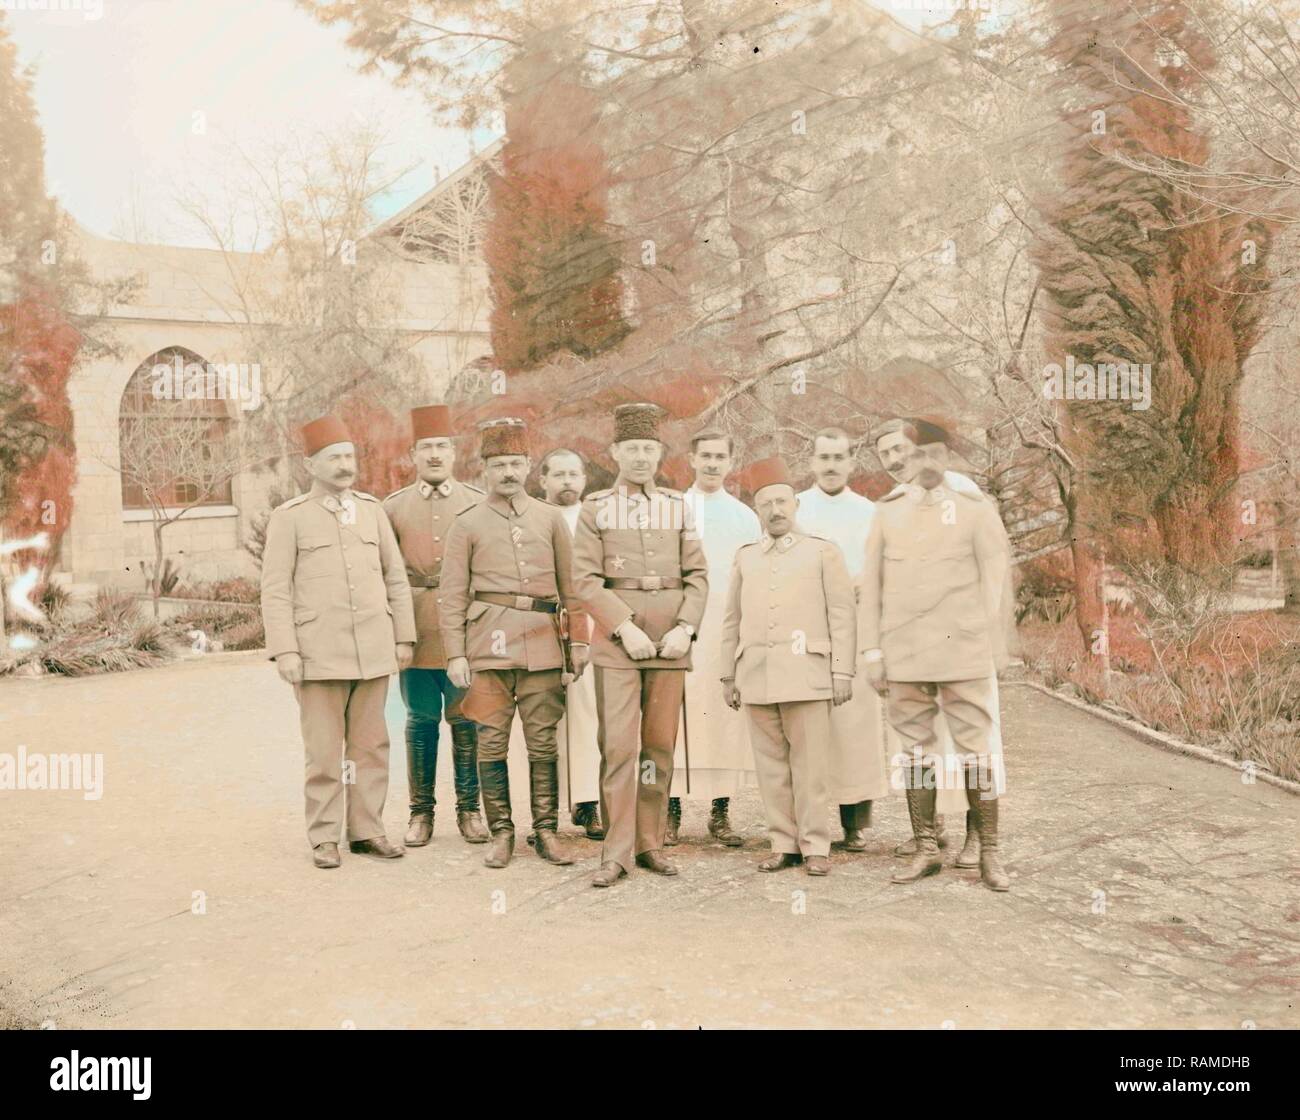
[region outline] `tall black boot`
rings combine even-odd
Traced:
[[[453,748],[454,778],[457,806],[457,822],[461,835],[466,842],[475,844],[486,843],[488,836],[479,813],[480,792],[477,764],[477,729],[471,721],[459,720],[451,724]]]
[[[573,861],[563,843],[559,840],[556,832],[558,821],[558,765],[556,759],[530,759],[529,766],[533,835],[532,840],[540,857],[554,864],[569,866]]]
[[[407,771],[408,775],[410,818],[404,842],[407,847],[427,846],[432,836],[435,804],[434,791],[439,740],[439,721],[408,716],[406,724]]]
[[[861,852],[867,849],[867,838],[866,831],[870,827],[872,803],[870,800],[851,804],[841,804],[840,809],[840,820],[844,832],[843,849],[852,852]]]
[[[676,846],[679,842],[679,832],[681,821],[681,798],[669,797],[664,842],[665,847]]]
[[[503,868],[508,865],[513,853],[515,834],[511,811],[508,770],[507,760],[479,761],[478,766],[484,807],[491,836],[491,846],[484,859],[485,866],[495,868]]]
[[[712,801],[708,830],[711,835],[727,847],[739,847],[743,845],[743,838],[733,830],[729,820],[729,798],[717,798]]]

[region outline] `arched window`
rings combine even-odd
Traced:
[[[176,347],[156,352],[136,369],[123,392],[119,416],[119,448],[123,509],[132,510],[232,504],[232,478],[239,470],[226,367],[211,364],[187,349]]]

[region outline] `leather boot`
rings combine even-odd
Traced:
[[[405,846],[416,847],[427,845],[432,837],[435,805],[434,790],[439,740],[439,721],[408,716],[405,729],[410,816],[408,829],[404,839]]]
[[[492,868],[503,868],[507,866],[513,854],[515,834],[511,814],[508,767],[505,759],[478,763],[483,802],[491,835],[491,845],[484,859],[485,865]]]
[[[489,838],[479,812],[480,794],[477,760],[477,731],[473,723],[465,720],[457,720],[451,724],[453,748],[453,771],[457,805],[457,823],[461,836],[467,843],[476,844],[486,843]]]
[[[841,845],[844,850],[852,852],[861,852],[867,849],[867,830],[870,826],[870,821],[872,801],[867,801],[852,805],[840,805],[841,825],[844,831],[844,838]]]
[[[1010,880],[1000,861],[998,851],[998,798],[982,798],[979,789],[967,788],[968,803],[976,816],[980,846],[979,865],[983,881],[989,889],[1000,892],[1009,890]]]
[[[559,865],[570,865],[573,861],[564,845],[557,836],[558,812],[558,765],[556,759],[539,759],[529,761],[530,785],[530,800],[534,833],[529,838],[540,857],[551,863]]]
[[[942,851],[947,848],[949,841],[945,831],[945,819],[943,815],[935,813],[936,843]],[[895,857],[905,857],[914,855],[917,850],[915,836],[895,846],[894,853]],[[957,866],[961,866],[960,859]]]
[[[729,798],[724,798],[713,799],[708,827],[709,833],[724,845],[730,847],[738,847],[743,846],[743,838],[732,829],[729,820]]]
[[[600,819],[598,802],[585,802],[574,805],[572,820],[575,825],[584,829],[586,837],[593,840],[603,840],[605,836],[605,830]]]
[[[681,821],[681,802],[680,798],[669,797],[664,843],[665,847],[677,846],[679,842],[679,832]]]
[[[968,809],[966,816],[966,833],[963,847],[955,862],[955,867],[968,869],[979,867],[981,848],[978,827],[978,816],[976,812]]]
[[[916,843],[916,851],[908,865],[890,878],[893,883],[909,883],[938,872],[942,867],[942,860],[936,838],[935,815],[936,791],[931,783],[922,781],[922,788],[906,788],[907,805]]]

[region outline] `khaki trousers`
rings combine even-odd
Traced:
[[[530,761],[556,760],[557,756],[556,727],[565,710],[565,694],[559,669],[532,671],[521,669],[482,669],[474,671],[465,705],[471,711],[478,726],[478,762],[507,760],[511,729],[516,710],[519,714]]]
[[[344,814],[345,784],[352,787],[346,798],[347,840],[368,840],[385,835],[382,816],[387,791],[389,740],[384,714],[389,678],[382,676],[367,680],[309,680],[293,685],[300,709],[300,726],[305,749],[305,795],[308,842],[313,847],[326,842],[339,843]]]
[[[677,730],[684,692],[685,670],[665,669],[630,669],[595,667],[602,820],[606,829],[601,861],[614,861],[626,870],[633,868],[635,854],[662,849]]]
[[[979,771],[981,788],[997,794],[997,762],[994,757],[997,744],[996,677],[972,680],[933,682],[888,682],[888,719],[900,739],[901,753],[914,760],[923,760],[926,766],[943,766],[944,753],[937,740],[935,721],[941,709],[950,732],[953,748],[966,772]]]
[[[828,804],[829,798],[827,748],[830,738],[830,700],[812,700],[759,705],[744,704],[772,851],[776,853],[828,856],[830,848]]]

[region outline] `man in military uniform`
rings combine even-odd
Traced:
[[[416,636],[411,596],[402,556],[388,518],[377,498],[349,489],[356,476],[355,451],[347,430],[336,417],[323,417],[302,428],[306,467],[313,480],[310,491],[279,506],[269,518],[262,562],[261,601],[268,656],[275,661],[281,677],[295,688],[306,755],[306,814],[308,838],[317,868],[336,868],[340,862],[338,844],[344,813],[344,784],[353,786],[346,798],[346,820],[351,852],[392,859],[405,854],[384,835],[382,815],[388,780],[388,735],[384,715],[389,675],[410,665]]]
[[[523,491],[530,467],[526,427],[522,420],[504,419],[481,427],[480,455],[489,492],[484,500],[456,517],[443,559],[441,629],[450,680],[457,687],[470,689],[461,710],[478,724],[479,780],[492,843],[484,862],[492,868],[504,868],[513,856],[514,838],[507,760],[511,726],[518,710],[528,750],[533,837],[538,855],[552,863],[566,865],[573,862],[558,837],[558,786],[556,726],[564,712],[565,686],[582,672],[588,658],[585,644],[562,642],[557,621],[567,612],[576,632],[583,633],[586,622],[573,590],[571,535],[560,512]]]
[[[407,709],[406,736],[410,821],[404,844],[409,847],[426,846],[432,837],[435,806],[434,792],[441,720],[445,717],[451,730],[457,825],[466,843],[485,843],[488,838],[479,814],[476,725],[461,714],[462,692],[449,681],[439,628],[440,576],[446,541],[456,516],[482,499],[484,492],[452,477],[455,454],[450,410],[444,404],[414,408],[410,413],[413,441],[411,450],[418,481],[389,495],[383,502],[401,549],[412,590],[418,638],[411,667],[403,670],[399,678],[402,697]]]
[[[799,504],[784,460],[775,457],[751,467],[754,500],[765,534],[761,542],[742,546],[735,557],[722,631],[722,692],[731,709],[744,705],[773,854],[759,864],[759,871],[772,872],[804,862],[806,873],[822,877],[830,872],[826,753],[831,734],[830,709],[851,699],[856,655],[856,607],[853,589],[839,549],[833,543],[796,531],[794,517]]]
[[[888,719],[912,760],[905,792],[917,850],[907,868],[892,876],[895,883],[913,882],[943,868],[935,825],[935,766],[943,761],[937,746],[935,719],[942,710],[956,750],[963,757],[968,806],[975,815],[980,838],[980,870],[986,886],[1001,892],[1010,887],[998,853],[998,806],[992,745],[995,719],[989,670],[1006,665],[1008,636],[1002,623],[1008,559],[1002,526],[994,505],[983,498],[943,486],[948,451],[942,443],[913,448],[912,480],[880,501],[866,547],[858,634],[869,684],[887,696]],[[915,445],[920,438],[913,428],[908,437]]]
[[[594,673],[585,673],[566,689],[566,712],[557,730],[560,746],[561,780],[567,791],[573,824],[583,828],[588,839],[602,840],[605,835],[599,812],[599,756]],[[568,448],[556,448],[544,455],[539,467],[539,478],[545,501],[558,509],[572,533],[576,531],[586,479],[586,466],[581,456]],[[577,641],[589,641],[589,634],[573,635]]]
[[[866,849],[873,802],[889,794],[882,707],[876,693],[861,680],[850,701],[832,710],[829,764],[830,795],[838,803],[845,851],[860,852]],[[809,465],[815,485],[799,493],[799,526],[806,532],[833,542],[840,548],[847,569],[856,586],[862,574],[863,551],[875,510],[875,504],[848,486],[855,465],[851,439],[841,428],[826,428],[815,434]]]
[[[602,814],[606,828],[601,868],[592,880],[595,887],[611,887],[635,865],[667,876],[678,871],[662,854],[675,742],[691,645],[704,612],[708,589],[706,559],[681,493],[656,486],[654,477],[664,450],[658,435],[659,408],[651,404],[629,404],[616,407],[614,440],[609,450],[619,469],[613,489],[592,493],[584,502],[574,543],[574,575],[577,592],[593,618],[592,657],[595,673],[601,761]]]

